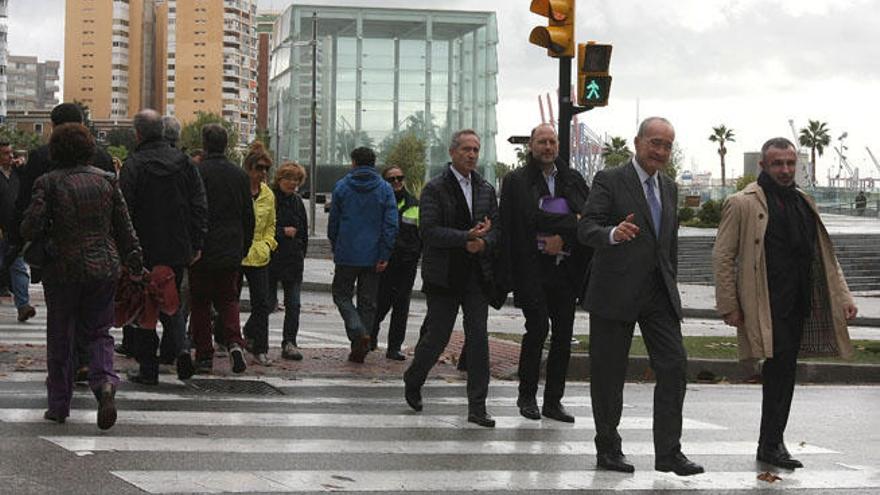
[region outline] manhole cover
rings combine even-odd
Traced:
[[[204,393],[227,394],[235,395],[239,394],[250,395],[283,395],[283,392],[273,386],[258,380],[206,379],[191,379],[187,385],[194,390]]]

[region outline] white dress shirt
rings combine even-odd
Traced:
[[[653,183],[655,197],[662,210],[662,203],[660,193],[658,171],[651,175],[648,174],[637,161],[635,157],[631,159],[636,172],[647,203],[648,201],[648,189],[646,183],[650,179]],[[611,231],[609,235],[610,244],[615,245],[620,242],[614,240],[614,234],[617,229],[616,225]]]
[[[473,212],[472,203],[473,199],[472,186],[472,179],[471,174],[465,176],[460,173],[450,164],[450,169],[458,180],[459,185],[466,200],[467,207],[473,218]]]

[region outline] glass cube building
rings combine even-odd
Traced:
[[[315,144],[318,172],[318,191],[328,191],[350,165],[349,152],[357,146],[371,146],[378,152],[381,166],[384,153],[404,134],[413,133],[426,144],[426,174],[430,177],[440,172],[449,159],[448,148],[450,135],[458,129],[473,128],[481,137],[480,174],[493,181],[496,157],[497,31],[495,13],[476,12],[292,5],[279,16],[274,26],[270,75],[269,123],[270,147],[279,161],[295,160],[306,167],[310,162],[311,149],[310,128],[312,120],[312,70],[315,65],[317,138]],[[317,48],[314,58],[311,43],[315,16],[317,25]]]

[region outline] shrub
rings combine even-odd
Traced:
[[[695,214],[694,210],[690,207],[685,206],[679,209],[678,215],[679,223],[685,223],[689,221],[694,218]]]
[[[721,209],[719,203],[712,200],[708,200],[703,203],[698,214],[701,226],[709,228],[718,226],[721,219]]]

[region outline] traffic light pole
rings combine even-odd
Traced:
[[[573,116],[594,108],[590,106],[579,107],[572,104],[571,87],[572,58],[564,57],[559,59],[559,83],[558,87],[559,99],[558,103],[559,113],[559,118],[557,130],[559,142],[559,156],[563,158],[567,167],[570,164],[571,156],[571,123]]]

